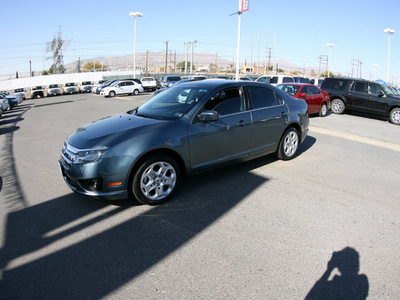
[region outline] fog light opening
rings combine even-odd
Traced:
[[[81,185],[85,190],[93,192],[97,191],[101,191],[102,189],[102,179],[92,179],[88,180],[81,180],[80,183]]]

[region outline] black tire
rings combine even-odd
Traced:
[[[345,106],[344,102],[340,99],[333,99],[331,102],[331,111],[336,114],[342,114],[345,110]]]
[[[400,125],[400,108],[396,107],[397,108],[393,108],[390,113],[390,122],[396,125]]]
[[[319,113],[320,118],[321,117],[325,117],[326,116],[328,112],[328,108],[326,103],[323,103],[321,106]]]
[[[283,135],[279,144],[277,155],[278,153],[278,158],[284,160],[288,160],[293,159],[296,155],[297,154],[300,143],[300,139],[298,131],[294,128],[292,127],[288,129],[287,129]]]
[[[112,97],[110,98],[115,97],[116,93],[114,91],[110,91],[109,93],[109,97]]]
[[[177,189],[180,182],[180,170],[178,164],[171,157],[163,155],[156,155],[145,160],[135,169],[132,177],[131,187],[134,197],[143,204],[152,205],[157,205],[165,202],[170,199]]]
[[[135,89],[133,92],[133,96],[134,94],[135,96],[139,95],[139,90]]]

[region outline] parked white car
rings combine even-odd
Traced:
[[[157,88],[157,81],[152,77],[142,77],[141,80],[144,91],[155,91]]]
[[[57,84],[50,84],[47,89],[47,96],[57,96],[61,95],[61,90],[59,85]]]
[[[88,93],[92,92],[93,87],[93,83],[90,81],[85,81],[81,83],[79,87],[79,92],[82,93]]]
[[[254,81],[265,83],[268,83],[272,85],[275,85],[283,83],[294,83],[295,81],[295,80],[292,76],[282,75],[263,75],[265,76],[261,76]]]
[[[71,82],[70,83],[66,83],[64,86],[63,91],[64,94],[76,94],[78,91],[78,89],[75,83]]]
[[[99,95],[102,95],[106,97],[113,97],[116,95],[128,94],[129,95],[137,95],[144,91],[143,86],[132,80],[121,80],[115,82],[109,86],[102,89],[102,90]]]

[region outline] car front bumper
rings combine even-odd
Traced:
[[[124,199],[128,198],[129,172],[128,168],[121,168],[121,166],[130,166],[131,156],[123,156],[104,159],[94,163],[82,164],[70,164],[62,155],[59,161],[59,163],[62,175],[66,183],[70,189],[77,193],[89,196],[111,200]]]

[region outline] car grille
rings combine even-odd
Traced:
[[[73,88],[69,88],[68,87],[67,92],[73,92],[76,90]]]
[[[62,159],[66,166],[70,166],[76,158],[77,154],[77,151],[70,145],[66,142],[65,141],[62,151]]]

